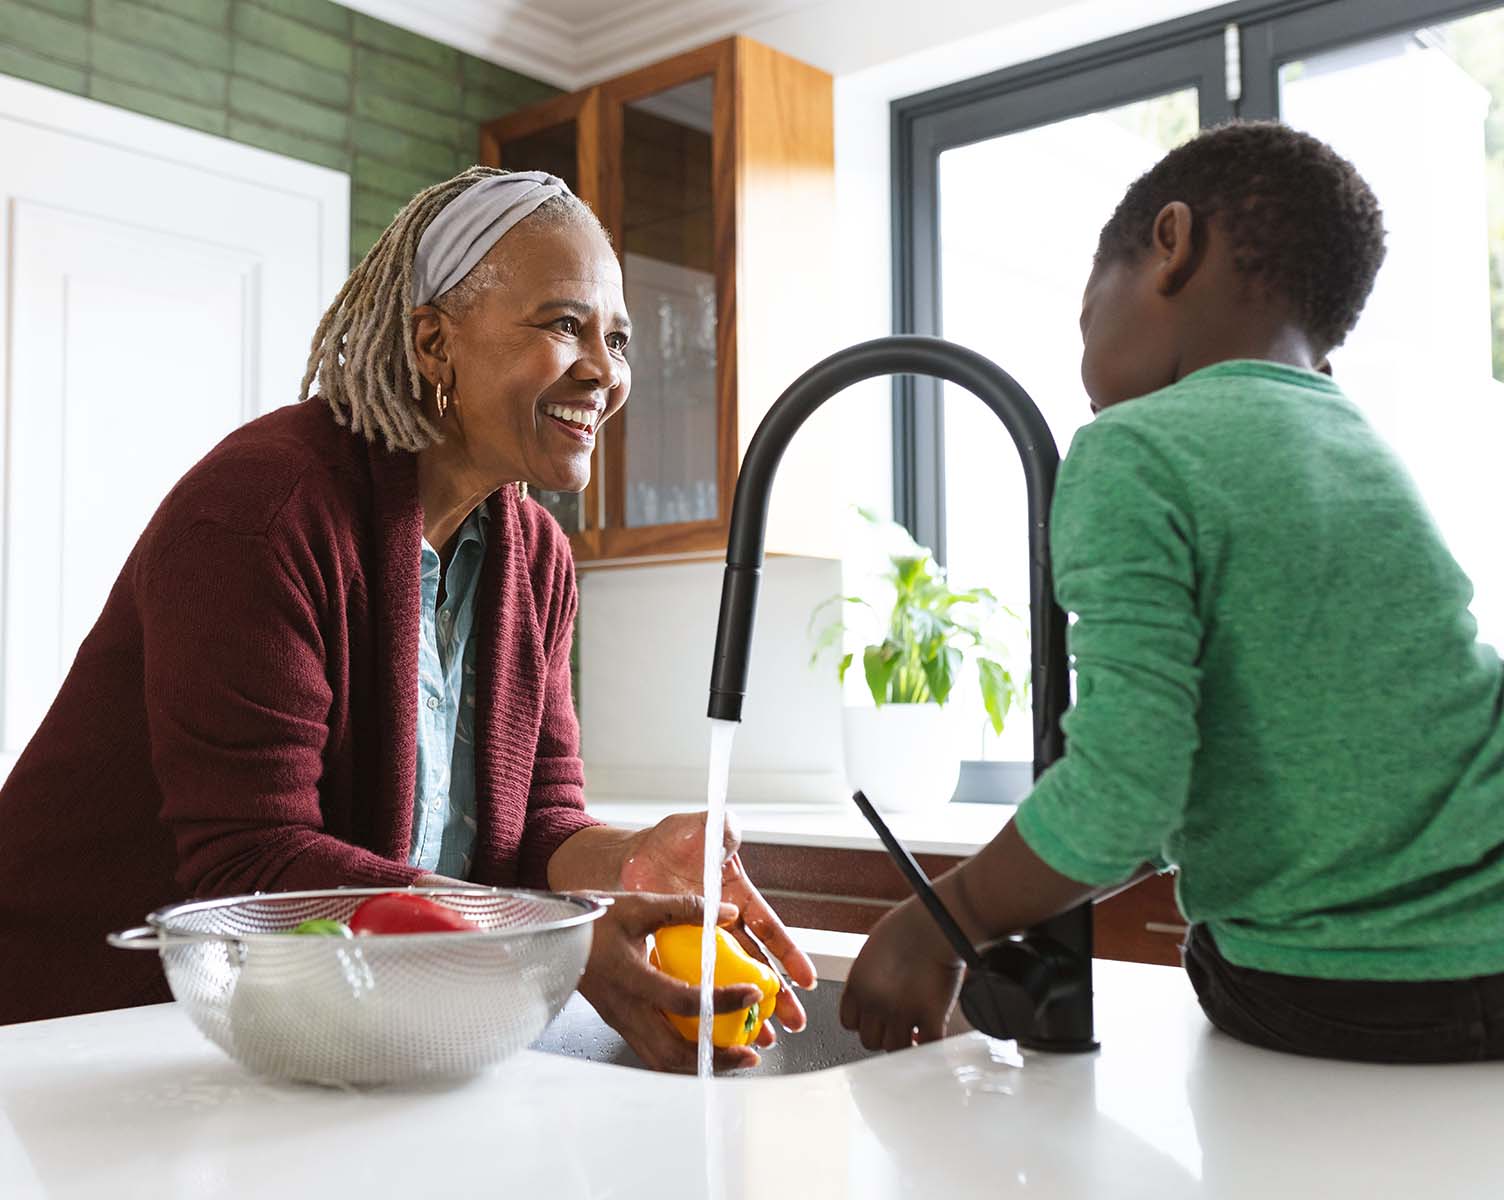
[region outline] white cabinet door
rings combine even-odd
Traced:
[[[311,332],[343,276],[348,242],[348,177],[27,84],[0,79],[0,270],[0,362],[4,401],[0,437],[5,472],[0,511],[0,779],[37,726],[143,526],[177,477],[242,421],[295,399]]]

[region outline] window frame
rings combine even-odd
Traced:
[[[894,101],[890,108],[893,332],[938,335],[943,328],[940,309],[938,157],[946,150],[1195,85],[1203,128],[1234,117],[1278,119],[1279,71],[1285,63],[1372,38],[1504,7],[1504,0],[1237,0],[1231,3]],[[943,408],[939,381],[905,375],[892,384],[893,510],[896,519],[943,564],[947,561]],[[1032,786],[1026,763],[967,761],[954,801],[1017,804]],[[1236,56],[1229,55],[1229,30],[1236,30]]]

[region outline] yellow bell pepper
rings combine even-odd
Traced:
[[[752,1044],[773,1010],[780,987],[778,975],[765,964],[750,956],[726,929],[716,930],[716,961],[713,980],[716,987],[750,983],[757,985],[762,991],[761,1000],[747,1009],[716,1015],[712,1027],[712,1043],[721,1048]],[[652,964],[675,978],[694,985],[700,983],[701,927],[697,925],[674,925],[658,929],[654,934],[655,946],[651,956]],[[699,1032],[699,1019],[664,1014],[685,1039],[696,1042]]]

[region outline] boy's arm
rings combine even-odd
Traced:
[[[1068,753],[1045,773],[1009,825],[987,846],[936,883],[943,897],[974,942],[984,942],[1034,925],[1081,902],[1111,894],[1148,873],[1182,818],[1197,748],[1201,634],[1191,517],[1179,482],[1158,453],[1122,422],[1108,416],[1079,433],[1059,476],[1052,525],[1057,598],[1077,619],[1068,634],[1077,673],[1076,704],[1064,721]],[[892,1048],[939,1036],[960,980],[959,964],[922,907],[908,901],[880,920],[852,971],[843,996],[842,1019],[871,1048]]]
[[[1076,618],[1068,633],[1077,679],[1075,704],[1064,720],[1068,753],[1045,773],[1012,821],[994,841],[938,882],[943,896],[979,943],[1030,927],[1088,899],[1102,899],[1153,872],[1166,838],[1181,822],[1198,740],[1200,625],[1190,514],[1179,483],[1157,452],[1111,416],[1080,432],[1060,473],[1051,525],[1057,598]]]
[[[941,1037],[961,979],[961,962],[927,911],[912,899],[888,912],[873,929],[845,984],[840,1011],[842,1025],[859,1033],[867,1048],[892,1050]],[[1147,862],[1120,884],[1098,887],[1081,883],[1055,872],[1027,846],[1012,822],[977,855],[934,881],[935,890],[975,946],[1036,925],[1085,901],[1105,899],[1157,871]]]
[[[1160,860],[1167,838],[1182,824],[1198,742],[1203,629],[1194,517],[1180,478],[1134,425],[1111,412],[1080,432],[1060,473],[1051,525],[1058,601],[1075,619],[1068,636],[1076,673],[1075,703],[1063,722],[1068,752],[1043,775],[1016,815],[1017,833],[1056,872],[1097,888],[1118,885],[1146,863]]]

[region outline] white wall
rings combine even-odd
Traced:
[[[589,793],[595,799],[636,797],[704,803],[708,738],[706,708],[723,565],[719,563],[680,563],[582,572],[579,640],[582,743]],[[841,697],[830,662],[812,669],[806,629],[812,610],[841,587],[840,563],[826,559],[770,558],[764,571],[743,720],[735,741],[730,799],[739,803],[789,799],[837,801],[843,796],[840,763]]]

